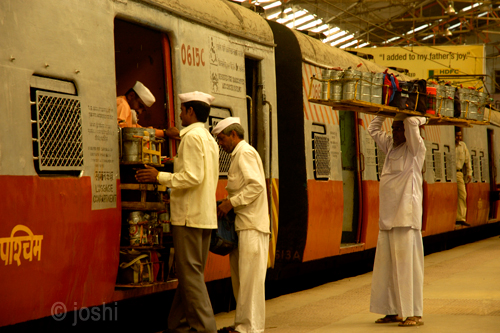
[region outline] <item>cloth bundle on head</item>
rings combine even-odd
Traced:
[[[149,89],[143,84],[139,81],[137,81],[133,88],[132,88],[147,107],[151,107],[155,101],[155,98]]]
[[[215,98],[215,97],[205,93],[197,91],[186,93],[180,94],[178,95],[180,99],[181,103],[184,103],[192,101],[200,101],[205,103],[209,105],[209,107]]]
[[[403,113],[399,113],[395,116],[394,121],[404,121],[404,118],[405,120],[408,116],[408,114]]]
[[[228,117],[217,123],[217,125],[213,128],[212,133],[213,135],[217,135],[226,128],[230,125],[235,124],[240,124],[240,118],[238,117]]]

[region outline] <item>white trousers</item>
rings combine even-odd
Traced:
[[[231,277],[234,295],[237,303],[235,317],[235,328],[238,332],[245,333],[260,333],[264,332],[265,326],[265,280],[267,269],[267,264],[269,244],[269,235],[255,230],[242,230],[237,232],[238,236],[238,248],[230,253],[230,261]]]
[[[467,198],[466,187],[464,180],[464,174],[461,172],[457,172],[457,179],[458,197],[458,201],[457,214],[456,221],[466,221],[466,214],[467,210],[466,199]]]
[[[407,227],[397,227],[387,231],[381,229],[379,232],[375,258],[372,282],[370,308],[371,312],[388,315],[398,315],[402,317],[423,316],[423,286],[424,270],[423,247],[421,231]]]

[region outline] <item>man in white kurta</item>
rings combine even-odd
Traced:
[[[204,271],[208,256],[212,229],[217,229],[216,188],[218,180],[218,166],[219,150],[216,142],[204,125],[210,111],[210,104],[214,98],[210,95],[199,92],[193,92],[179,95],[182,104],[180,117],[184,128],[180,131],[181,141],[177,155],[174,159],[174,173],[160,172],[153,168],[148,166],[144,169],[137,171],[136,178],[139,182],[156,182],[167,186],[171,188],[170,200],[171,220],[175,253],[175,263],[178,280],[178,284],[168,319],[169,332],[200,332],[215,333],[217,329],[213,311],[204,279]]]
[[[426,117],[410,117],[406,118],[402,115],[398,115],[393,123],[393,137],[380,130],[385,118],[378,116],[369,124],[368,131],[380,149],[386,153],[386,157],[380,181],[379,198],[379,233],[374,265],[371,295],[370,312],[385,314],[386,317],[379,319],[376,323],[384,323],[401,321],[406,318],[400,325],[409,326],[422,325],[423,303],[423,246],[421,233],[423,186],[422,170],[426,151],[424,142],[419,131],[419,126],[426,124]]]
[[[223,328],[219,332],[264,333],[265,323],[265,282],[269,244],[270,225],[265,175],[261,159],[257,151],[243,139],[244,131],[239,122],[239,118],[231,117],[220,121],[211,133],[217,136],[219,145],[227,152],[231,154],[231,163],[228,173],[228,182],[226,187],[229,197],[218,206],[218,216],[226,215],[232,207],[236,215],[235,222],[235,229],[238,235],[238,248],[230,252],[230,260],[231,276],[234,295],[237,302],[234,327]]]
[[[465,183],[469,183],[472,179],[472,171],[470,155],[466,145],[462,140],[462,132],[459,128],[455,133],[456,155],[457,183],[458,193],[458,202],[456,222],[461,225],[469,225],[466,221],[466,214],[467,210],[466,201],[467,196]],[[466,173],[466,179],[463,178]]]

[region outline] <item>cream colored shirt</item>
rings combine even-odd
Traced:
[[[460,141],[458,146],[456,146],[456,166],[457,170],[462,169],[463,169],[465,163],[467,171],[467,175],[472,176],[472,171],[470,155],[465,143],[462,141]]]
[[[242,140],[237,145],[231,154],[231,164],[228,173],[228,182],[226,188],[228,192],[230,201],[234,208],[236,214],[235,225],[236,231],[245,230],[257,230],[264,233],[270,233],[270,222],[269,217],[265,175],[261,159],[257,151],[250,145],[246,141]]]
[[[170,200],[171,218],[171,224],[196,228],[217,229],[216,194],[216,188],[218,180],[218,170],[219,150],[216,142],[200,121],[180,130],[181,141],[177,155],[174,159],[174,173],[160,172],[158,182],[171,188]]]
[[[379,196],[379,230],[389,230],[395,227],[409,227],[420,230],[422,217],[423,182],[422,171],[426,150],[424,142],[419,131],[419,125],[423,125],[427,120],[423,117],[409,117],[404,120],[406,142],[397,147],[393,147],[393,138],[380,129],[385,118],[378,115],[369,125],[368,131],[379,147],[387,154],[380,179]]]

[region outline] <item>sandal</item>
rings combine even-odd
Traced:
[[[230,327],[225,327],[218,330],[217,333],[238,333],[240,332],[236,331],[234,327],[228,326]]]
[[[399,317],[397,316],[399,315],[386,315],[385,317],[377,319],[375,322],[376,323],[383,323],[381,324],[390,323],[399,322],[403,322],[403,318]]]
[[[413,316],[415,317],[407,317],[405,321],[399,324],[398,326],[406,327],[415,326],[419,326],[424,325],[424,322],[423,322],[421,317],[417,317]]]

